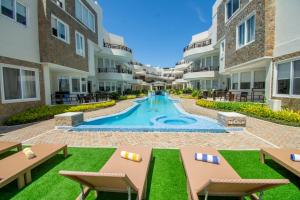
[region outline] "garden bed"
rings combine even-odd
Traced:
[[[300,127],[300,113],[291,110],[285,109],[281,111],[274,111],[269,108],[266,104],[255,103],[243,102],[219,102],[200,99],[195,102],[199,106],[216,110],[223,111],[228,111],[237,112],[253,117],[269,121],[280,124],[292,126]]]
[[[108,107],[113,106],[116,104],[116,100],[110,100],[112,101],[107,101],[103,102],[86,104],[76,105],[62,105],[46,106],[42,106],[34,108],[29,109],[23,112],[18,113],[10,117],[5,121],[4,120],[4,125],[8,125],[8,126],[24,124],[35,122],[39,121],[53,118],[54,116],[55,115],[67,112],[82,112],[91,111]]]

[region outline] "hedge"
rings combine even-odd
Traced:
[[[7,126],[16,125],[30,123],[39,121],[53,118],[54,116],[55,115],[60,114],[66,112],[77,112],[90,111],[98,109],[112,106],[116,104],[116,101],[113,100],[111,101],[102,102],[89,104],[73,105],[64,105],[46,106],[42,106],[26,110],[26,111],[18,113],[10,117],[5,121],[4,120],[4,125],[9,125]]]
[[[223,111],[232,111],[241,113],[250,116],[269,121],[281,124],[300,127],[300,113],[292,110],[285,109],[281,111],[274,111],[270,109],[267,105],[263,104],[256,103],[240,102],[218,102],[205,100],[201,99],[196,102],[197,105],[202,107]]]

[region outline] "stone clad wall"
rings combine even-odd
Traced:
[[[44,87],[43,72],[42,68],[40,64],[10,58],[6,57],[0,56],[0,66],[1,64],[2,63],[32,68],[38,68],[39,70],[39,77],[40,85],[39,83],[40,89],[40,101],[21,102],[17,103],[10,103],[2,104],[1,100],[0,103],[0,123],[8,117],[19,112],[21,112],[27,109],[42,105],[44,105],[44,95],[45,97]],[[0,94],[0,98],[2,101],[2,99],[1,92]]]
[[[47,62],[56,64],[84,71],[88,71],[88,44],[87,39],[89,39],[95,43],[98,43],[97,24],[97,14],[88,4],[85,0],[81,0],[93,13],[95,17],[96,31],[94,32],[89,29],[83,25],[80,21],[76,19],[75,14],[75,0],[70,0],[66,1],[66,12],[52,2],[53,1],[39,1],[38,6],[39,26],[40,54],[41,58],[41,62]],[[52,35],[51,24],[51,14],[53,14],[64,22],[69,25],[69,33],[70,45],[58,39]],[[85,57],[80,56],[76,54],[75,37],[75,31],[80,32],[85,38]]]
[[[241,0],[241,5],[240,10],[236,13],[234,17],[225,24],[225,1],[220,5],[218,9],[218,22],[217,35],[219,40],[225,37],[226,42],[225,49],[225,68],[229,68],[246,62],[267,56],[271,56],[273,55],[275,31],[275,5],[274,0],[253,0],[249,2],[249,0]],[[250,44],[243,47],[239,49],[236,49],[236,29],[240,22],[253,13],[255,13],[256,19],[256,26],[255,41]]]

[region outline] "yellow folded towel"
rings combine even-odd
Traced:
[[[25,148],[24,150],[23,148],[23,153],[24,153],[27,159],[31,159],[37,156],[35,154],[31,149],[32,148]]]
[[[121,151],[121,157],[123,158],[137,162],[141,162],[142,160],[142,158],[140,154],[133,153],[125,151]]]

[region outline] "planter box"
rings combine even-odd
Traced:
[[[83,112],[67,112],[69,113],[65,113],[57,115],[54,116],[55,122],[55,126],[68,127],[72,127],[77,125],[83,122],[84,121]]]
[[[238,113],[232,112],[218,112],[218,122],[223,125],[227,127],[246,127],[246,116]]]

